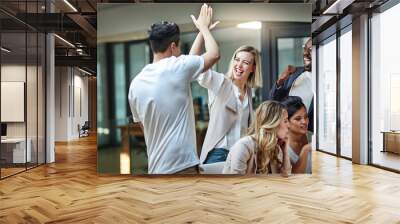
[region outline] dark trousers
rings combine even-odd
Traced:
[[[222,148],[214,148],[209,152],[205,161],[204,164],[216,163],[217,162],[222,162],[226,161],[229,151],[229,150]]]

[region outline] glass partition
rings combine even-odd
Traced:
[[[25,32],[14,32],[4,33],[1,34],[1,45],[3,50],[1,50],[1,107],[0,105],[1,113],[2,132],[1,147],[1,154],[2,168],[1,172],[2,178],[26,170],[26,162],[31,162],[31,158],[32,152],[29,147],[31,142],[27,140],[26,106],[25,102],[26,98],[27,84],[26,80],[28,68],[27,63],[27,36]]]
[[[45,69],[44,67],[46,58],[45,45],[46,44],[45,35],[38,30],[19,21],[11,16],[0,12],[0,39],[1,55],[0,59],[1,103],[0,107],[1,115],[1,132],[0,157],[0,178],[4,178],[41,164],[45,163]],[[14,9],[23,17],[23,13],[43,13],[43,8],[38,6],[42,6],[44,1],[36,1],[32,2],[22,1],[10,1],[0,3],[0,7],[10,7]]]

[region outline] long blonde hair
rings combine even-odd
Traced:
[[[252,54],[254,59],[253,62],[255,67],[255,71],[250,74],[247,81],[246,86],[249,88],[258,88],[262,87],[262,82],[263,84],[262,78],[262,74],[261,59],[260,54],[258,50],[251,46],[244,45],[244,46],[239,47],[234,53],[231,59],[227,75],[228,78],[233,79],[233,74],[232,76],[233,68],[233,63],[238,52],[248,52]]]
[[[256,143],[257,159],[257,173],[268,173],[268,163],[275,160],[279,163],[283,163],[278,158],[279,151],[281,150],[278,144],[278,140],[277,133],[280,124],[283,118],[283,112],[287,110],[284,105],[278,102],[274,101],[267,101],[260,104],[255,113],[255,118],[249,129],[249,135],[254,139]]]

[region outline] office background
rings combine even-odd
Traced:
[[[49,1],[5,0],[0,2],[0,40],[1,52],[0,59],[1,131],[0,158],[0,178],[2,179],[46,163],[55,162],[54,142],[77,140],[80,136],[79,131],[85,122],[91,123],[90,128],[94,131],[96,127],[96,96],[95,59],[91,70],[90,58],[97,51],[89,46],[80,26],[74,25],[69,17],[64,12],[70,10],[68,5],[60,1]],[[91,7],[87,5],[84,10]]]

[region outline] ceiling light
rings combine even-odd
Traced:
[[[78,10],[69,2],[67,1],[69,0],[64,0],[64,1],[73,11],[78,12]]]
[[[79,70],[84,73],[90,76],[93,75],[87,71],[82,69],[78,67],[78,71]]]
[[[253,29],[257,30],[261,29],[262,24],[260,23],[262,22],[257,21],[253,21],[251,22],[241,23],[237,25],[238,28],[247,29]]]
[[[60,36],[56,34],[54,34],[57,38],[61,40],[68,45],[74,48],[75,48],[75,45],[74,45],[65,39]]]
[[[1,51],[3,51],[7,53],[10,53],[12,51],[6,48],[2,47],[1,46]]]

